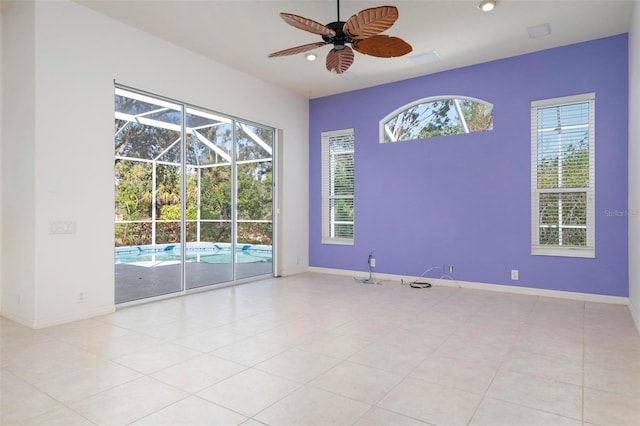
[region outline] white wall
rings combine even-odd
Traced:
[[[629,257],[630,261],[629,280],[629,291],[630,309],[638,330],[640,331],[640,264],[638,260],[640,256],[640,131],[640,88],[640,1],[635,0],[629,36],[629,165]]]
[[[3,153],[4,149],[3,140],[3,104],[4,100],[3,81],[3,38],[2,11],[3,9],[2,2],[0,2],[0,169],[3,169]],[[3,195],[3,175],[0,171],[0,316],[2,312],[2,268],[3,260],[1,239],[2,233]]]
[[[20,74],[16,63],[7,64],[6,70],[16,73],[5,81],[6,89],[17,82],[30,86],[35,98],[31,109],[17,117],[9,98],[5,116],[6,133],[22,134],[14,120],[29,121],[29,127],[34,134],[31,155],[22,158],[12,155],[4,160],[17,162],[17,169],[32,167],[33,180],[24,184],[24,193],[33,196],[33,218],[25,217],[21,224],[33,237],[33,262],[28,265],[14,266],[8,257],[4,265],[5,278],[21,274],[26,276],[25,283],[33,282],[35,313],[25,321],[14,301],[6,298],[17,291],[14,281],[5,284],[3,316],[13,317],[34,327],[40,327],[95,315],[113,310],[114,282],[113,249],[113,81],[246,119],[283,129],[282,235],[282,275],[306,271],[308,263],[308,104],[306,99],[211,61],[98,14],[73,2],[35,2],[34,65],[26,68],[33,72],[32,76]],[[49,235],[50,221],[75,221],[77,233],[70,235]],[[5,248],[23,244],[24,228],[7,238]],[[22,10],[31,7],[19,2],[6,9]],[[86,292],[86,303],[76,302],[79,291]],[[21,28],[6,28],[12,40]],[[12,179],[20,170],[14,170],[3,177]],[[12,139],[5,139],[8,146],[17,145]],[[13,225],[5,215],[5,228]],[[5,191],[5,201],[12,195]],[[305,261],[297,265],[299,256]]]
[[[3,102],[2,189],[2,257],[3,261],[2,278],[2,313],[22,322],[30,323],[36,314],[35,271],[33,267],[35,259],[35,239],[33,226],[35,218],[35,171],[34,152],[35,148],[34,43],[35,39],[34,16],[35,9],[32,3],[11,3],[4,3],[2,16],[3,46]]]

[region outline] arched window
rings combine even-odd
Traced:
[[[403,106],[388,115],[380,121],[380,143],[386,143],[428,138],[432,137],[491,130],[493,126],[493,104],[477,99],[459,96],[451,97],[431,97],[422,99]]]

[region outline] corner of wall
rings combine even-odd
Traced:
[[[636,262],[632,262],[631,259],[638,259],[640,255],[640,171],[636,166],[640,161],[640,122],[630,119],[628,135],[628,160],[629,164],[628,189],[629,253],[629,308],[637,329],[640,333],[640,265]],[[634,2],[629,35],[629,117],[637,117],[640,113],[640,0]]]
[[[35,87],[34,80],[35,58],[34,54],[35,38],[35,2],[10,1],[2,3],[1,54],[1,93],[4,106],[11,105],[11,109],[3,108],[0,112],[2,142],[0,146],[2,163],[0,183],[1,187],[2,209],[0,216],[2,231],[1,299],[3,316],[20,318],[21,322],[31,324],[35,314],[35,273],[32,263],[25,260],[33,258],[34,253],[33,222],[35,206],[34,195],[34,172],[35,167],[33,159],[35,132],[33,123],[35,119]]]
[[[4,139],[3,135],[4,121],[4,87],[3,68],[4,64],[3,51],[3,20],[2,7],[0,4],[0,170],[4,170],[3,164]],[[2,245],[0,242],[0,317],[2,314],[2,304],[3,282],[2,275],[3,277],[3,262]],[[0,171],[0,234],[3,234],[2,230],[3,224],[3,189],[3,176]]]

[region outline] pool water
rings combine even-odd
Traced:
[[[128,252],[116,253],[115,260],[115,264],[147,264],[151,262],[164,263],[173,263],[180,262],[181,256],[179,247],[173,249],[160,251],[142,250],[135,252]],[[214,248],[210,249],[205,249],[191,250],[187,247],[186,256],[186,262],[199,262],[217,264],[227,264],[232,263],[232,254],[231,250]],[[271,252],[252,250],[237,250],[236,255],[237,263],[272,262],[272,257]]]

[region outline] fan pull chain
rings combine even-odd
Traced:
[[[340,2],[341,1],[337,0],[337,22],[340,22]]]

